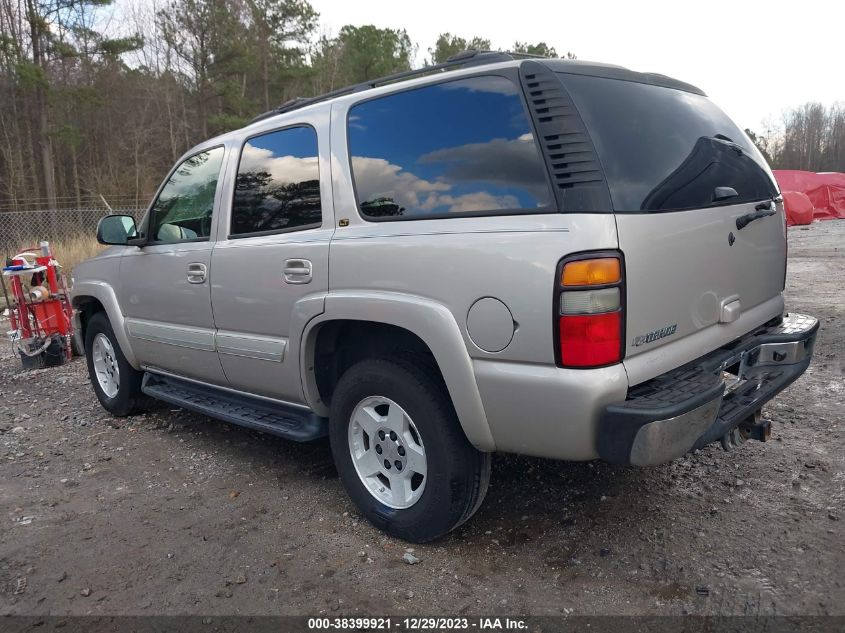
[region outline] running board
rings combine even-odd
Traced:
[[[328,433],[328,419],[320,417],[309,411],[270,402],[245,395],[233,393],[212,387],[157,374],[145,372],[142,381],[142,391],[150,397],[221,420],[298,442],[303,442],[325,437]]]

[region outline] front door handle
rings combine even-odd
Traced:
[[[285,282],[291,284],[306,284],[311,282],[312,278],[313,269],[311,261],[306,259],[287,259],[284,263],[283,274]]]
[[[200,284],[205,282],[207,274],[207,266],[202,263],[189,263],[187,269],[187,281],[192,284]]]

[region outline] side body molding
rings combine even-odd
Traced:
[[[480,450],[493,451],[495,447],[476,381],[472,363],[460,330],[451,312],[442,304],[411,294],[388,292],[341,291],[328,294],[325,300],[325,311],[310,321],[303,332],[301,351],[302,378],[306,401],[318,415],[328,416],[328,408],[321,400],[316,384],[313,361],[318,331],[322,324],[335,320],[357,320],[377,322],[403,327],[418,336],[431,350],[441,370],[464,432],[471,443]]]
[[[140,370],[140,366],[135,356],[130,343],[123,314],[121,313],[115,292],[111,285],[105,281],[88,279],[75,282],[72,292],[72,305],[78,309],[88,297],[96,299],[102,304],[107,314],[122,352],[132,367]]]

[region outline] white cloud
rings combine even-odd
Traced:
[[[256,172],[267,172],[277,181],[283,183],[301,182],[315,179],[318,173],[317,164],[317,157],[300,158],[293,156],[274,156],[271,150],[257,147],[247,144],[244,148],[239,167],[239,172],[251,171]]]
[[[418,177],[411,172],[403,171],[401,166],[390,163],[382,158],[352,157],[353,166],[359,199],[363,201],[381,197],[391,198],[402,207],[411,208],[421,207],[431,195],[449,190],[451,185],[441,182],[432,182]]]
[[[430,181],[419,177],[384,159],[365,157],[352,157],[358,196],[361,201],[373,200],[379,198],[389,198],[401,207],[411,210],[419,210],[431,212],[452,212],[456,213],[506,208],[519,208],[520,204],[514,195],[495,195],[485,191],[481,191],[455,195],[451,193],[453,185],[443,181]]]
[[[458,213],[498,209],[519,208],[520,204],[516,197],[509,195],[497,196],[483,191],[470,193],[457,196],[445,195],[430,196],[427,202],[434,208],[441,206],[446,206],[448,212]]]

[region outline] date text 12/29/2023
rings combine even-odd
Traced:
[[[528,629],[526,621],[517,618],[483,617],[468,618],[464,617],[406,617],[402,618],[380,617],[339,617],[335,618],[308,618],[308,630],[405,630],[409,631],[422,630],[432,631],[447,630],[524,630]]]

